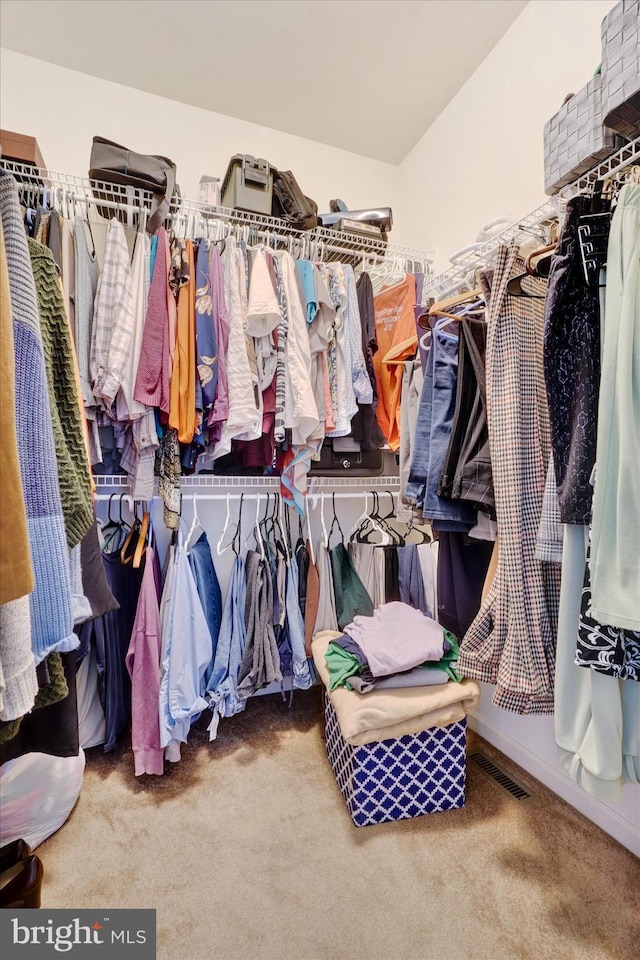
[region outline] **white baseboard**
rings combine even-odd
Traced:
[[[611,807],[586,792],[561,771],[530,750],[519,741],[510,736],[486,718],[476,713],[470,713],[469,724],[473,730],[515,762],[594,823],[637,856],[640,857],[640,834],[638,826]]]

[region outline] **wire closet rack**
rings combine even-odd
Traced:
[[[319,226],[307,231],[297,230],[282,219],[251,212],[216,206],[186,198],[171,202],[167,223],[179,233],[221,240],[231,230],[251,242],[264,242],[278,249],[287,248],[294,254],[304,254],[320,260],[346,260],[363,263],[401,261],[409,272],[421,272],[428,275],[433,261],[433,252],[391,243],[382,239]],[[130,229],[145,229],[153,198],[151,193],[131,186],[109,183],[54,171],[11,160],[1,160],[2,166],[18,180],[26,191],[33,190],[34,195],[48,199],[68,216],[80,211],[88,218],[91,210],[93,220],[100,216],[99,211],[113,211]]]
[[[430,278],[429,289],[424,293],[436,297],[443,296],[476,269],[493,259],[501,246],[542,233],[551,222],[560,218],[564,210],[567,200],[586,191],[597,182],[612,178],[626,168],[640,161],[640,137],[635,137],[611,156],[597,165],[525,216],[509,225],[500,233],[482,244],[474,245],[472,250],[454,261],[450,268]]]

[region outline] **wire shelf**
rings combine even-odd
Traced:
[[[201,233],[208,236],[216,226],[242,228],[277,246],[296,245],[297,252],[313,245],[320,260],[327,253],[338,256],[388,261],[394,259],[403,260],[411,272],[420,271],[429,274],[434,252],[390,243],[382,239],[321,227],[306,231],[297,230],[282,219],[182,198],[171,203],[168,221],[173,227],[179,225],[192,236]],[[127,224],[132,227],[144,226],[152,205],[153,196],[151,192],[125,185],[110,183],[58,172],[12,160],[0,160],[2,166],[22,184],[40,191],[51,190],[56,205],[69,208],[79,206],[118,211],[127,214]]]
[[[240,488],[249,489],[276,490],[280,488],[280,477],[251,477],[199,474],[181,477],[181,490],[186,491],[194,489]],[[364,488],[369,489],[399,489],[400,481],[398,475],[347,477],[337,476],[321,477],[310,474],[308,480],[309,493],[321,490]],[[125,475],[98,475],[93,477],[96,487],[100,490],[127,491],[129,478]]]
[[[211,205],[203,202],[186,199],[171,204],[171,217],[184,223],[193,231],[199,224],[201,229],[207,230],[207,223],[217,222],[247,227],[248,231],[258,232],[265,240],[280,244],[284,241],[297,242],[299,248],[314,244],[319,247],[319,259],[323,259],[323,249],[347,256],[359,255],[371,258],[388,260],[396,258],[420,267],[428,275],[434,252],[393,244],[385,240],[319,226],[307,231],[298,230],[282,219],[251,212]]]

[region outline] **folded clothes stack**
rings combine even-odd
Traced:
[[[330,677],[330,691],[342,686],[363,694],[378,689],[392,689],[443,684],[451,680],[458,682],[462,679],[455,669],[459,650],[456,638],[435,621],[405,603],[395,601],[378,607],[371,616],[357,616],[346,626],[342,635],[331,640],[326,651],[325,658]]]

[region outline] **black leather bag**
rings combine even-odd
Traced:
[[[147,232],[154,233],[168,215],[171,201],[180,198],[180,192],[176,180],[176,164],[168,158],[155,155],[143,155],[104,138],[97,136],[93,138],[90,160],[89,179],[128,186],[151,192],[153,196],[151,211],[147,224]],[[94,187],[93,192],[97,200],[113,199],[110,195]],[[115,215],[112,209],[98,207],[99,213],[109,219]]]
[[[300,230],[310,230],[318,225],[318,206],[314,201],[304,195],[295,177],[291,171],[274,171],[273,184],[272,215],[285,220],[293,227]]]

